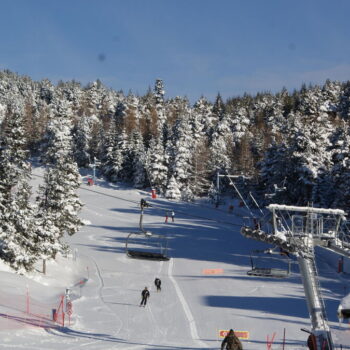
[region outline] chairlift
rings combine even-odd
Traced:
[[[272,193],[267,193],[265,194],[265,198],[269,198],[270,199],[274,197],[279,193],[285,192],[287,189],[285,185],[286,181],[286,179],[285,177],[281,184],[281,186],[280,186],[277,184],[273,184],[273,189]]]
[[[126,253],[130,258],[145,259],[149,260],[166,261],[170,259],[167,255],[168,248],[167,236],[159,234],[155,234],[148,230],[144,229],[143,224],[143,220],[144,208],[153,207],[145,199],[141,199],[140,204],[141,211],[139,225],[140,231],[136,232],[132,232],[127,236],[126,243]]]
[[[276,251],[273,249],[269,249],[265,250],[256,250],[252,251],[250,255],[251,265],[252,269],[247,272],[247,275],[252,276],[266,277],[279,278],[285,278],[289,276],[291,272],[291,260],[288,253],[287,253],[282,250]]]
[[[148,231],[143,232],[132,232],[127,236],[126,243],[126,252],[127,256],[131,258],[151,260],[160,261],[167,261],[170,259],[167,254],[168,249],[167,238],[165,235],[155,234]]]

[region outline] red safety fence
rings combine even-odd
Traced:
[[[53,327],[55,324],[53,318],[52,311],[56,306],[58,301],[54,302],[38,300],[32,297],[31,297],[29,289],[23,288],[22,294],[18,289],[11,294],[3,291],[0,294],[0,329],[11,329],[35,326],[33,327]]]
[[[82,278],[69,289],[66,290],[66,294],[44,300],[43,298],[39,300],[38,295],[35,299],[30,293],[30,289],[27,287],[20,288],[17,286],[9,293],[3,290],[0,291],[0,329],[10,329],[34,326],[47,328],[59,326],[63,327],[71,324],[73,312],[73,304],[72,300],[76,299],[80,297],[82,288],[88,280],[87,278]]]

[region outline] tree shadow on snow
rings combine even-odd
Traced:
[[[279,297],[273,296],[275,297],[239,296],[205,296],[202,300],[203,304],[208,306],[215,307],[229,308],[245,310],[252,310],[258,313],[264,312],[287,316],[308,318],[307,306],[304,298]]]

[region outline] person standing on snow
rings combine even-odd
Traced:
[[[233,329],[230,329],[230,330],[226,336],[223,340],[221,346],[221,350],[227,349],[228,350],[243,350],[242,344],[241,343],[237,336],[234,333]],[[226,344],[226,348],[225,346]]]
[[[159,291],[161,291],[161,280],[158,278],[156,278],[154,282],[155,285],[157,289],[157,293]]]
[[[140,306],[144,306],[144,308],[146,304],[148,299],[150,296],[150,292],[149,292],[147,287],[145,287],[143,291],[141,293],[142,299],[140,305]]]
[[[175,214],[173,209],[171,212],[172,223],[173,221],[174,223],[174,218]]]

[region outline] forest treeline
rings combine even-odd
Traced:
[[[123,181],[137,188],[152,187],[168,198],[187,200],[213,192],[217,171],[223,174],[245,175],[250,180],[242,181],[243,191],[253,191],[257,199],[265,205],[270,201],[288,204],[343,208],[348,211],[350,200],[350,133],[349,128],[350,106],[350,82],[326,81],[323,86],[304,86],[290,93],[285,88],[277,93],[262,92],[252,96],[248,94],[223,100],[219,93],[212,103],[203,96],[192,105],[186,97],[166,98],[162,79],[156,80],[154,87],[142,96],[109,89],[98,80],[84,87],[78,81],[60,82],[55,86],[48,80],[36,81],[9,71],[0,71],[0,114],[2,135],[15,116],[13,106],[14,102],[22,115],[25,140],[24,146],[30,156],[44,156],[48,147],[58,140],[53,138],[52,126],[57,120],[58,105],[63,103],[70,126],[72,145],[69,152],[80,168],[96,162],[100,173],[112,182]]]

